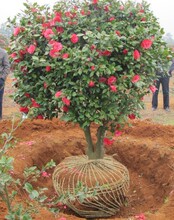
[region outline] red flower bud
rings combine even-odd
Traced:
[[[92,81],[90,81],[88,85],[90,87],[94,87],[95,85],[96,84]]]
[[[78,40],[79,40],[77,35],[76,34],[72,34],[71,37],[71,42],[74,43],[74,44],[78,42]]]

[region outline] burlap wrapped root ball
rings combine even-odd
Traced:
[[[56,191],[59,196],[64,195],[65,197],[66,205],[80,216],[88,218],[103,217],[108,217],[116,214],[124,204],[126,199],[126,195],[128,191],[129,187],[129,173],[126,167],[111,157],[105,157],[102,159],[92,160],[88,160],[87,156],[72,156],[64,159],[61,163],[57,165],[53,174],[53,184]]]

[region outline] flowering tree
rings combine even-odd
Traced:
[[[107,145],[112,144],[115,138],[106,137],[106,130],[110,131],[116,136],[120,135],[120,130],[128,119],[133,119],[138,116],[138,112],[143,106],[143,97],[151,91],[154,92],[156,88],[153,84],[158,63],[162,65],[166,74],[170,57],[170,52],[162,38],[163,31],[160,27],[158,22],[149,8],[149,6],[145,1],[141,4],[128,1],[124,3],[118,0],[99,0],[83,1],[81,4],[76,1],[63,1],[63,0],[54,5],[53,10],[46,6],[40,6],[36,3],[32,4],[25,3],[26,8],[23,14],[10,22],[15,26],[11,44],[11,53],[10,57],[14,64],[14,72],[16,83],[18,89],[14,96],[15,101],[21,105],[21,111],[26,113],[30,110],[35,118],[40,118],[51,119],[60,115],[65,120],[78,123],[84,131],[88,145],[87,154],[89,159],[94,159],[103,158],[104,154],[103,143]],[[98,128],[96,136],[97,140],[95,144],[92,138],[90,128],[92,123],[98,124]]]

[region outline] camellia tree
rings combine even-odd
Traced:
[[[52,10],[47,6],[40,6],[36,3],[33,4],[25,3],[26,8],[22,14],[10,21],[15,26],[13,35],[11,39],[11,52],[10,56],[13,63],[15,82],[17,90],[14,96],[15,101],[21,106],[20,111],[26,113],[30,112],[33,117],[41,119],[51,119],[59,116],[63,119],[71,122],[78,123],[83,130],[87,141],[87,163],[104,159],[104,145],[111,145],[117,136],[121,134],[121,129],[128,120],[139,116],[139,111],[143,106],[143,98],[147,93],[155,91],[154,81],[156,77],[155,71],[161,66],[167,75],[171,53],[162,39],[163,31],[146,2],[138,3],[130,1],[122,2],[118,0],[66,1],[62,0],[55,4]],[[92,138],[91,129],[92,123],[97,125],[96,138]],[[102,213],[97,216],[104,216],[103,211],[108,209],[102,205]],[[57,174],[54,175],[54,181],[58,181]],[[106,211],[106,216],[115,213]],[[124,171],[125,178],[129,179],[126,171]],[[101,183],[104,185],[109,182],[107,177],[107,181]],[[109,136],[106,136],[106,131],[109,131]],[[74,166],[77,168],[77,160]],[[97,215],[93,213],[90,217]],[[59,187],[61,184],[54,184]],[[87,215],[85,212],[80,215]],[[73,209],[77,211],[77,207]]]

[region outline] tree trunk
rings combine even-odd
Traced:
[[[90,126],[88,126],[88,127],[84,129],[84,131],[87,143],[87,148],[86,155],[87,155],[89,160],[94,159],[102,159],[104,157],[104,153],[103,140],[105,134],[106,128],[104,126],[100,126],[97,131],[97,142],[94,146],[94,144],[92,140],[90,128]]]

